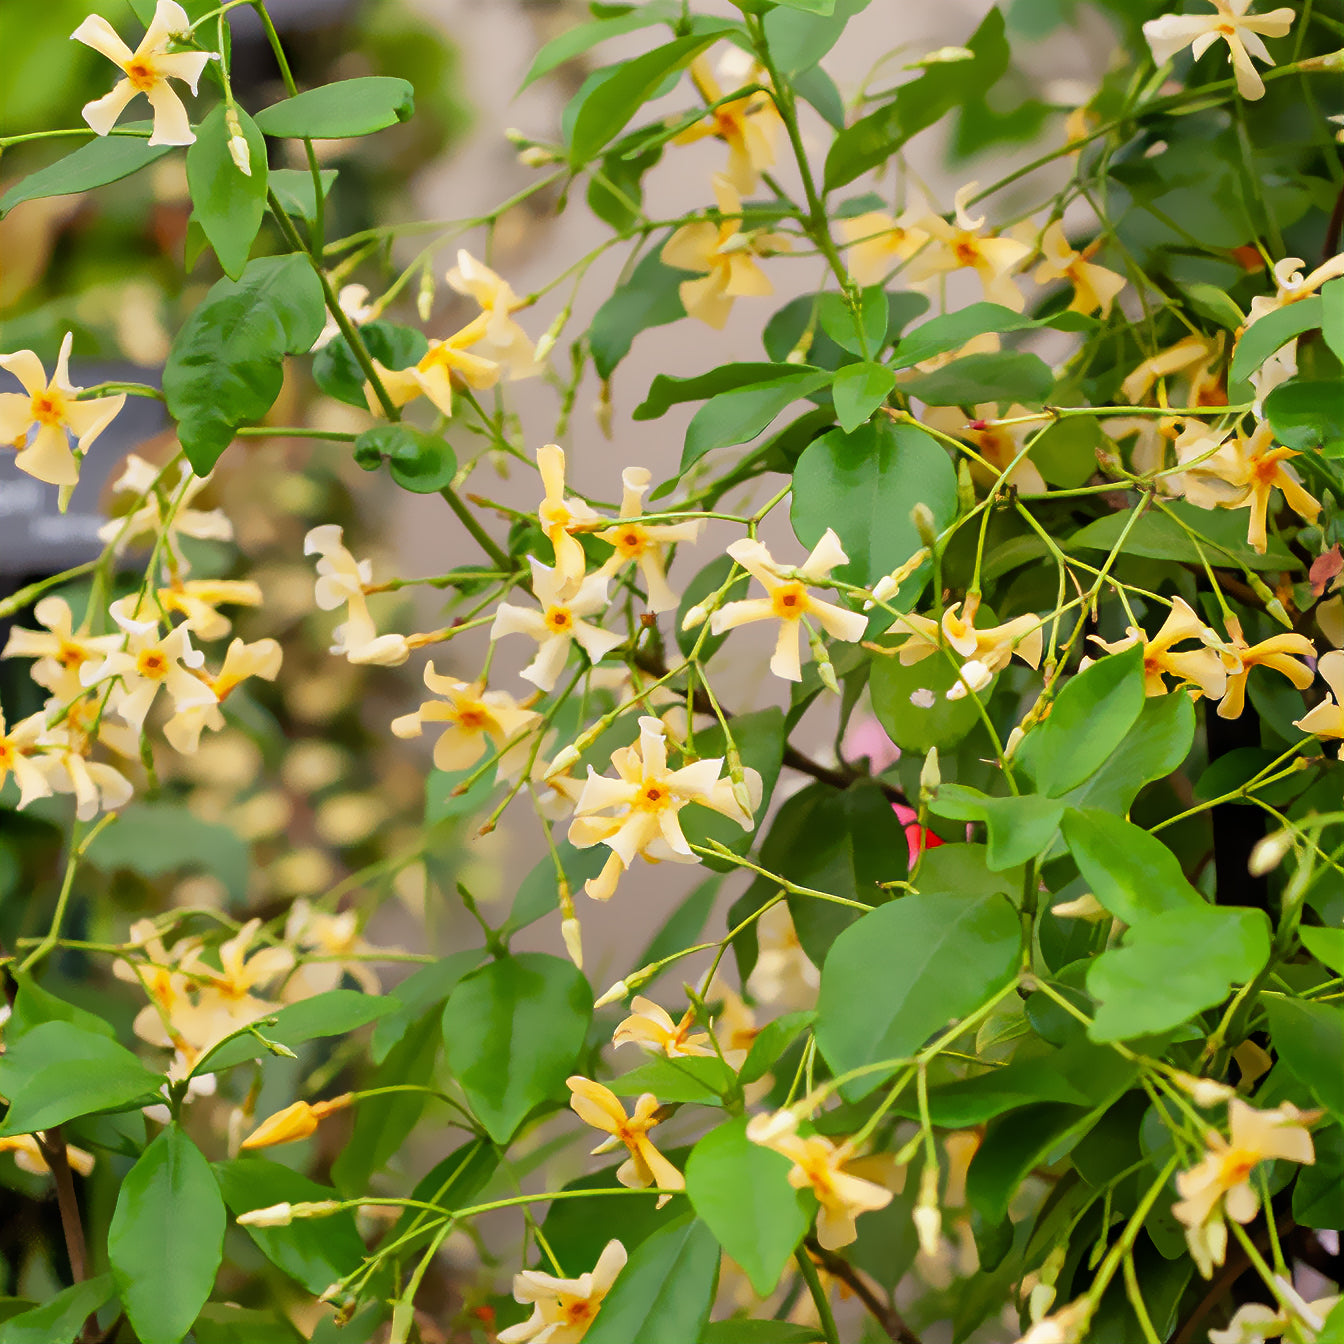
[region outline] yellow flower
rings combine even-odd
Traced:
[[[514,1278],[514,1295],[517,1302],[533,1304],[533,1314],[528,1320],[500,1331],[497,1337],[500,1344],[580,1344],[628,1257],[621,1241],[613,1240],[607,1243],[593,1270],[575,1279],[558,1278],[538,1271],[523,1271]]]
[[[43,714],[37,713],[16,723],[12,729],[7,729],[3,709],[0,707],[0,788],[12,773],[20,791],[18,806],[20,810],[37,798],[51,796],[53,789],[50,774],[54,761],[42,752],[40,744],[45,732],[45,719]]]
[[[637,1044],[648,1053],[674,1058],[693,1056],[711,1056],[715,1053],[708,1045],[709,1037],[705,1032],[691,1033],[696,1011],[692,1005],[677,1023],[660,1005],[642,996],[634,996],[631,1005],[633,1013],[619,1024],[611,1040],[616,1047],[629,1043]]]
[[[1176,1174],[1176,1185],[1181,1198],[1171,1209],[1176,1218],[1185,1225],[1187,1242],[1202,1276],[1210,1278],[1214,1267],[1223,1263],[1227,1238],[1224,1214],[1244,1225],[1256,1216],[1261,1196],[1249,1179],[1260,1162],[1277,1158],[1310,1166],[1315,1160],[1312,1139],[1306,1127],[1314,1116],[1301,1112],[1290,1103],[1260,1112],[1235,1097],[1228,1104],[1230,1141],[1213,1130],[1206,1135],[1207,1155],[1196,1167]]]
[[[1308,1302],[1281,1276],[1275,1276],[1276,1296],[1287,1304],[1278,1309],[1260,1302],[1248,1302],[1238,1307],[1224,1329],[1209,1330],[1209,1344],[1264,1344],[1271,1339],[1283,1339],[1289,1341],[1317,1341],[1321,1344],[1328,1344],[1320,1333],[1332,1311],[1344,1298],[1334,1295]]]
[[[1274,447],[1274,429],[1268,422],[1261,422],[1249,437],[1239,434],[1222,442],[1200,422],[1192,422],[1176,442],[1178,462],[1187,467],[1174,478],[1188,500],[1202,509],[1250,507],[1247,542],[1263,555],[1267,548],[1267,516],[1272,490],[1281,490],[1286,503],[1308,523],[1314,523],[1322,505],[1304,489],[1297,474],[1286,462],[1302,454],[1285,447]]]
[[[767,597],[730,602],[711,615],[711,630],[716,635],[745,624],[772,619],[781,622],[770,666],[775,676],[794,681],[801,681],[800,644],[801,622],[811,616],[832,637],[851,643],[861,638],[867,623],[867,617],[809,595],[806,585],[827,579],[831,570],[849,560],[833,530],[829,528],[801,566],[791,572],[778,564],[760,541],[742,538],[728,546],[727,553],[766,589]]]
[[[277,641],[269,638],[249,643],[236,637],[229,646],[219,673],[213,676],[205,675],[205,681],[216,697],[216,701],[182,706],[164,726],[165,738],[174,749],[185,754],[194,754],[198,748],[200,734],[206,728],[217,732],[225,728],[225,720],[218,707],[241,682],[253,676],[273,682],[278,675],[283,655],[281,647]]]
[[[636,1101],[633,1113],[628,1117],[620,1100],[606,1087],[581,1076],[573,1076],[566,1080],[571,1093],[570,1108],[587,1124],[612,1136],[592,1151],[599,1155],[623,1144],[631,1156],[617,1169],[616,1177],[619,1183],[630,1188],[645,1188],[656,1186],[666,1191],[684,1190],[684,1178],[658,1150],[648,1136],[650,1130],[662,1122],[661,1106],[656,1097],[648,1093],[642,1094]],[[671,1196],[665,1195],[659,1201],[660,1208]]]
[[[337,988],[344,974],[349,974],[367,994],[381,993],[379,977],[363,957],[379,952],[360,935],[356,910],[332,914],[315,909],[307,899],[299,898],[294,902],[286,921],[284,942],[304,952],[315,953],[333,960],[306,961],[297,968],[284,985],[285,1000],[294,1001]]]
[[[1213,14],[1192,16],[1166,15],[1144,23],[1143,31],[1156,65],[1164,65],[1186,46],[1191,46],[1193,58],[1198,59],[1219,39],[1226,40],[1239,94],[1250,101],[1264,96],[1264,85],[1252,62],[1252,57],[1272,66],[1274,62],[1260,36],[1282,37],[1288,33],[1295,16],[1293,9],[1282,7],[1262,15],[1246,15],[1251,0],[1207,0],[1217,11]]]
[[[1316,657],[1315,646],[1304,636],[1290,633],[1276,634],[1252,646],[1245,639],[1240,622],[1234,617],[1229,617],[1226,622],[1231,638],[1223,647],[1224,661],[1228,668],[1227,688],[1217,712],[1221,718],[1236,719],[1243,713],[1247,681],[1252,667],[1265,666],[1287,677],[1297,689],[1304,690],[1314,682],[1313,671],[1298,660]]]
[[[113,973],[119,979],[142,986],[150,1001],[137,1015],[133,1023],[134,1033],[147,1043],[167,1048],[176,1045],[174,1037],[180,1037],[180,1024],[195,1006],[191,994],[192,982],[180,967],[183,961],[195,957],[201,946],[200,938],[181,939],[169,950],[163,945],[152,920],[144,919],[132,923],[128,941],[139,946],[139,955],[133,960],[119,958],[113,962]]]
[[[368,305],[369,291],[366,286],[359,284],[350,284],[342,287],[337,296],[337,305],[353,326],[358,327],[377,318],[381,311],[381,304]],[[325,325],[311,348],[312,353],[319,351],[342,333],[334,316],[328,315]]]
[[[677,230],[666,242],[660,256],[666,265],[679,269],[704,273],[704,278],[684,281],[678,288],[686,312],[719,330],[726,324],[735,297],[772,295],[773,285],[753,257],[790,249],[788,238],[758,230],[742,232],[742,205],[738,191],[727,177],[719,173],[712,178],[715,197],[722,220],[717,226],[708,220],[693,222]]]
[[[756,1000],[778,1004],[787,1009],[805,1009],[815,1005],[820,981],[820,971],[802,949],[787,904],[781,902],[767,909],[756,922],[759,950],[756,965],[750,976],[747,987]]]
[[[262,590],[256,582],[245,580],[210,579],[178,581],[172,585],[158,589],[158,602],[165,612],[177,611],[185,616],[184,627],[200,638],[209,640],[221,638],[230,633],[231,621],[216,609],[220,604],[260,606],[263,600]]]
[[[477,390],[489,389],[499,381],[501,370],[496,360],[471,352],[470,347],[485,341],[490,325],[490,314],[484,312],[447,339],[430,341],[426,352],[414,366],[394,371],[373,360],[374,367],[385,390],[394,404],[399,407],[422,395],[427,397],[442,414],[450,417],[453,413],[453,380]],[[366,396],[371,411],[377,415],[382,407],[370,383],[366,385]]]
[[[974,269],[981,279],[986,299],[1019,312],[1025,308],[1025,300],[1010,274],[1031,252],[1030,245],[1014,239],[982,235],[980,231],[985,223],[985,216],[972,217],[967,214],[965,202],[977,191],[978,182],[970,182],[956,193],[953,223],[931,213],[918,220],[918,226],[930,236],[931,242],[912,263],[910,274],[913,280],[929,280],[939,275],[964,268]]]
[[[1322,655],[1318,663],[1318,671],[1333,693],[1293,725],[1304,731],[1321,736],[1344,740],[1344,652],[1335,650]]]
[[[38,659],[29,670],[33,681],[52,692],[63,703],[78,698],[85,690],[79,679],[79,670],[86,663],[119,648],[122,642],[120,635],[93,636],[74,632],[70,606],[60,597],[47,596],[34,606],[34,615],[39,625],[45,627],[45,633],[16,627],[11,632],[0,658],[25,657]]]
[[[482,682],[466,683],[437,673],[431,661],[424,669],[424,684],[441,699],[425,701],[415,713],[393,720],[392,733],[404,739],[419,737],[425,724],[441,723],[445,726],[434,747],[434,767],[447,772],[464,770],[478,761],[489,742],[502,753],[499,768],[505,772],[519,766],[528,753],[524,738],[541,716],[535,712],[520,708],[512,697],[502,691],[485,691]]]
[[[817,1240],[824,1249],[834,1250],[851,1243],[858,1237],[854,1219],[862,1212],[881,1209],[891,1201],[892,1190],[844,1170],[854,1157],[853,1147],[848,1141],[837,1144],[822,1135],[801,1136],[797,1131],[797,1117],[790,1112],[780,1112],[773,1115],[756,1115],[748,1122],[747,1137],[754,1142],[780,1153],[794,1162],[788,1181],[796,1189],[810,1189],[818,1199]]]
[[[703,521],[695,520],[673,524],[646,524],[638,521],[642,510],[642,498],[652,480],[648,469],[630,467],[622,472],[623,494],[619,520],[615,525],[595,534],[597,539],[613,547],[613,554],[597,573],[611,578],[630,562],[635,562],[645,583],[648,610],[655,613],[676,609],[679,600],[667,583],[661,547],[678,542],[696,542],[703,527]]]
[[[552,690],[568,657],[571,645],[577,642],[595,665],[625,640],[625,636],[605,630],[583,619],[604,611],[607,605],[607,579],[596,573],[585,578],[573,596],[563,598],[564,584],[558,572],[529,557],[533,580],[533,591],[541,609],[536,611],[507,603],[500,603],[490,633],[491,640],[521,632],[538,643],[536,658],[520,675],[544,691]]]
[[[1164,677],[1168,675],[1195,686],[1209,699],[1219,700],[1226,690],[1227,672],[1220,655],[1214,650],[1222,644],[1215,632],[1205,626],[1193,609],[1178,596],[1173,602],[1171,611],[1156,635],[1150,638],[1134,627],[1128,627],[1124,639],[1108,642],[1091,635],[1092,641],[1111,653],[1119,653],[1141,642],[1144,648],[1145,693],[1149,696],[1166,694],[1168,690]],[[1189,651],[1173,651],[1173,646],[1190,639],[1198,640],[1205,647]]]
[[[600,515],[580,500],[565,496],[565,454],[557,444],[548,444],[537,450],[537,461],[545,495],[538,509],[538,518],[555,554],[555,571],[565,594],[573,594],[582,583],[586,572],[586,557],[581,543],[572,533],[578,527],[603,521]]]
[[[89,744],[78,728],[71,724],[72,713],[64,724],[45,733],[40,742],[48,751],[47,779],[56,792],[73,794],[76,801],[76,819],[88,821],[100,811],[113,811],[124,805],[134,795],[132,786],[117,769],[106,763],[85,759]],[[107,737],[104,729],[98,736]]]
[[[720,104],[704,120],[679,133],[673,140],[674,144],[692,143],[710,135],[725,141],[729,148],[729,161],[724,175],[739,193],[748,194],[756,188],[761,173],[775,163],[774,143],[783,124],[770,94],[758,92]],[[707,104],[719,103],[724,96],[723,90],[710,70],[708,59],[702,54],[690,66],[691,78]],[[766,75],[759,67],[749,67],[745,73],[751,82],[762,83]],[[720,73],[727,75],[724,61],[720,66]]]
[[[475,299],[487,321],[480,341],[494,361],[502,366],[512,380],[541,373],[542,365],[536,360],[534,343],[510,314],[527,305],[499,275],[463,250],[458,250],[456,267],[446,274],[447,283],[457,292]]]
[[[1247,328],[1268,313],[1312,296],[1328,281],[1344,275],[1344,252],[1326,261],[1304,276],[1298,268],[1305,264],[1301,258],[1289,257],[1274,264],[1273,271],[1276,282],[1275,296],[1258,296],[1252,299],[1246,323]]]
[[[31,349],[0,356],[0,367],[12,374],[24,388],[23,393],[0,393],[0,444],[18,449],[14,465],[42,482],[71,487],[78,481],[79,461],[124,405],[126,394],[77,401],[80,390],[69,382],[68,362],[74,334],[67,332],[62,342],[53,376],[48,381],[41,361]],[[75,438],[78,457],[69,446],[67,435]]]
[[[849,245],[848,270],[856,283],[865,287],[881,283],[896,266],[910,258],[929,241],[931,235],[915,222],[916,217],[912,211],[906,211],[897,219],[883,212],[872,211],[838,221],[840,234]]]
[[[12,1152],[17,1168],[35,1175],[45,1175],[51,1172],[45,1155],[35,1136],[30,1134],[0,1138],[0,1152]],[[66,1158],[71,1169],[85,1178],[92,1172],[95,1162],[93,1155],[73,1145],[65,1145]]]
[[[199,78],[211,55],[206,52],[170,52],[173,41],[190,36],[191,22],[181,5],[172,0],[158,0],[151,24],[133,53],[104,18],[93,14],[84,20],[71,36],[110,59],[125,75],[106,96],[86,104],[81,113],[87,123],[100,136],[108,135],[125,106],[139,94],[145,94],[153,111],[153,131],[148,141],[149,145],[190,145],[195,139],[184,104],[167,80],[180,78],[196,95]]]
[[[734,820],[745,830],[751,829],[753,816],[739,805],[732,780],[719,777],[724,758],[700,760],[676,770],[668,770],[665,728],[657,717],[641,717],[639,742],[611,754],[617,780],[597,774],[590,768],[567,838],[579,849],[603,843],[613,851],[599,876],[584,883],[588,896],[603,901],[613,896],[621,873],[630,867],[637,853],[655,861],[698,863],[681,829],[677,813],[690,802],[702,805]],[[758,772],[747,768],[744,779],[752,811],[759,805],[762,785]]]
[[[1119,274],[1092,263],[1087,259],[1102,245],[1099,239],[1082,252],[1075,251],[1068,242],[1061,222],[1056,221],[1047,228],[1041,238],[1040,247],[1043,259],[1034,276],[1035,283],[1043,285],[1052,280],[1067,280],[1074,286],[1075,294],[1069,310],[1088,315],[1099,310],[1103,318],[1109,315],[1114,300],[1127,281]]]
[[[342,530],[339,525],[329,524],[311,529],[305,537],[304,555],[318,554],[315,601],[320,610],[334,610],[345,604],[347,608],[347,621],[333,630],[331,652],[356,664],[400,665],[409,658],[410,648],[406,638],[398,634],[378,635],[367,605],[364,589],[373,580],[370,560],[356,561],[342,543]]]
[[[1226,404],[1226,397],[1221,392],[1221,381],[1209,372],[1212,365],[1219,361],[1221,354],[1221,338],[1213,339],[1193,333],[1140,363],[1122,382],[1121,393],[1128,402],[1138,406],[1147,396],[1155,382],[1177,373],[1186,373],[1192,385],[1191,395],[1185,401],[1186,405]],[[1219,390],[1217,398],[1208,394],[1215,388]]]
[[[250,1150],[303,1140],[315,1132],[320,1121],[333,1112],[346,1108],[354,1101],[354,1094],[346,1093],[328,1101],[313,1103],[299,1101],[270,1116],[242,1141],[240,1148]]]
[[[230,542],[234,535],[231,522],[221,509],[203,510],[191,508],[192,501],[210,484],[211,476],[195,477],[189,464],[182,462],[176,484],[170,487],[160,479],[163,473],[151,463],[135,454],[130,454],[125,460],[122,474],[113,486],[114,494],[136,497],[136,501],[130,513],[115,517],[98,529],[98,540],[115,546],[118,554],[139,537],[163,538],[166,545],[172,547],[178,535],[204,540]],[[187,573],[190,566],[179,557],[178,570]]]
[[[984,689],[1015,655],[1034,669],[1038,667],[1043,650],[1043,632],[1041,618],[1027,614],[993,627],[977,629],[974,624],[980,601],[979,594],[972,594],[963,602],[954,603],[945,610],[940,623],[914,612],[897,617],[897,632],[908,631],[910,636],[899,650],[899,659],[903,666],[912,666],[945,646],[950,648],[965,660],[960,670],[958,682],[947,693],[947,699],[957,700]]]
[[[970,443],[994,471],[987,471],[981,464],[971,461],[971,472],[985,484],[992,484],[1018,456],[1028,438],[1040,432],[1041,423],[1000,424],[997,404],[986,403],[974,407],[974,418],[968,423],[962,410],[954,407],[929,407],[921,418],[932,428]],[[1006,484],[1026,494],[1046,493],[1047,486],[1038,469],[1028,456],[1019,460],[1006,477]],[[1011,405],[1003,419],[1010,420],[1030,414],[1026,407]]]

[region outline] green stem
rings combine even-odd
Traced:
[[[817,1310],[823,1335],[828,1344],[841,1344],[837,1326],[830,1305],[820,1281],[816,1268],[807,1252],[801,1247],[795,1251],[795,1259]]]

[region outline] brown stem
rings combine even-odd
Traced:
[[[1339,251],[1342,233],[1344,233],[1344,186],[1340,187],[1327,228],[1321,258],[1322,264],[1331,260]]]
[[[808,1238],[805,1243],[806,1250],[817,1260],[826,1272],[844,1283],[860,1300],[892,1341],[898,1344],[921,1344],[920,1338],[908,1325],[894,1306],[882,1300],[853,1266],[843,1258],[825,1249],[813,1238]]]
[[[36,1135],[37,1141],[54,1179],[58,1206],[73,1282],[80,1283],[88,1277],[87,1251],[78,1202],[61,1126],[57,1125]],[[91,1340],[99,1333],[96,1316],[91,1314],[85,1322],[81,1338]]]

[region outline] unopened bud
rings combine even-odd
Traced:
[[[595,1001],[594,1006],[595,1010],[623,1000],[628,997],[632,989],[624,978],[616,982]]]
[[[1005,759],[1012,760],[1025,735],[1025,729],[1020,725],[1016,725],[1011,731],[1005,743],[1004,752]]]
[[[1226,1102],[1236,1095],[1234,1088],[1228,1085],[1209,1078],[1199,1077],[1177,1070],[1173,1079],[1183,1090],[1187,1092],[1199,1107],[1206,1108]]]
[[[610,384],[608,380],[603,380],[600,385],[599,398],[594,407],[594,416],[599,429],[605,438],[609,440],[613,437],[613,411]]]
[[[933,747],[928,752],[921,768],[920,777],[920,795],[922,801],[930,799],[940,786],[942,781],[937,747]]]
[[[1267,874],[1277,868],[1293,847],[1293,837],[1291,832],[1279,830],[1263,837],[1255,844],[1249,857],[1248,868],[1251,875],[1259,877]]]
[[[957,488],[958,510],[961,515],[969,514],[974,508],[976,501],[974,484],[971,476],[969,462],[964,458],[958,463],[957,480]]]
[[[533,168],[542,167],[559,161],[559,155],[538,145],[532,145],[520,151],[517,157],[520,165]]]
[[[580,923],[576,917],[569,917],[562,920],[561,931],[563,940],[570,958],[577,969],[582,969],[583,961]]]
[[[571,315],[571,310],[568,306],[557,317],[551,325],[538,341],[534,350],[534,360],[539,363],[544,362],[551,353]]]
[[[559,752],[552,761],[544,777],[548,778],[566,773],[572,769],[579,761],[581,757],[580,751],[573,745],[568,745]]]
[[[427,322],[431,315],[436,292],[436,279],[430,267],[426,265],[422,273],[417,292],[416,303],[417,312],[422,322]]]
[[[229,134],[228,151],[232,160],[239,172],[248,177],[252,175],[250,148],[242,128],[236,109],[228,106],[225,113],[225,125]]]
[[[1039,1322],[1046,1314],[1055,1300],[1058,1277],[1066,1261],[1068,1246],[1066,1242],[1053,1248],[1037,1272],[1038,1281],[1031,1291],[1029,1302],[1029,1316],[1033,1323]]]
[[[928,1165],[923,1170],[918,1200],[912,1214],[921,1250],[926,1256],[933,1256],[938,1253],[941,1243],[942,1219],[938,1202],[939,1172],[936,1166]]]
[[[834,669],[823,641],[818,633],[812,631],[809,636],[813,657],[819,677],[823,685],[832,692],[838,694],[840,689]]]
[[[743,814],[749,817],[753,815],[755,804],[748,782],[744,779],[734,779],[732,783],[732,791],[733,797]]]
[[[292,1221],[294,1214],[294,1205],[289,1202],[283,1202],[277,1204],[245,1212],[237,1216],[236,1222],[243,1226],[267,1227],[288,1226]]]
[[[703,603],[697,603],[688,609],[682,621],[681,626],[682,631],[688,631],[701,625],[710,615],[709,607]]]
[[[937,537],[936,528],[936,521],[931,509],[921,501],[913,507],[910,514],[911,520],[917,531],[924,546],[931,548],[936,544]]]
[[[1276,597],[1266,603],[1266,612],[1274,619],[1289,630],[1293,630],[1293,623],[1281,601]]]

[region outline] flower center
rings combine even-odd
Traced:
[[[487,723],[487,714],[480,706],[474,705],[458,709],[456,715],[456,722],[459,727],[471,731],[483,730]]]
[[[5,772],[13,768],[17,753],[12,745],[8,740],[0,739],[0,773]]]
[[[59,393],[49,389],[33,396],[31,400],[31,413],[35,421],[45,426],[60,426],[65,420],[65,398]]]
[[[960,266],[971,267],[976,265],[979,259],[979,250],[973,235],[962,233],[957,238],[952,247],[953,253]]]
[[[127,77],[136,89],[141,92],[147,92],[160,82],[160,76],[151,63],[143,58],[134,58],[124,67]]]
[[[160,680],[166,675],[168,668],[168,660],[158,649],[151,649],[142,652],[138,655],[136,665],[138,673],[143,677],[153,680]]]
[[[634,805],[641,810],[652,811],[659,811],[666,807],[671,800],[672,794],[661,782],[654,781],[644,785],[637,796]]]
[[[780,585],[772,595],[772,606],[775,616],[782,620],[799,620],[807,609],[808,601],[804,585],[795,581]]]
[[[634,558],[640,556],[645,549],[646,539],[642,531],[634,528],[623,529],[616,540],[616,549],[627,558]]]
[[[1233,1149],[1223,1156],[1219,1169],[1219,1184],[1224,1189],[1229,1189],[1244,1182],[1258,1163],[1260,1157],[1256,1153],[1241,1149]]]
[[[568,608],[563,606],[555,606],[547,609],[544,615],[544,620],[547,626],[553,633],[564,634],[572,631],[574,623],[573,618]]]
[[[88,656],[82,648],[68,641],[62,641],[55,655],[55,660],[64,668],[68,670],[76,669],[84,663]]]
[[[566,1321],[572,1325],[577,1325],[591,1320],[595,1314],[596,1310],[595,1305],[588,1299],[570,1299],[562,1301],[562,1312]]]

